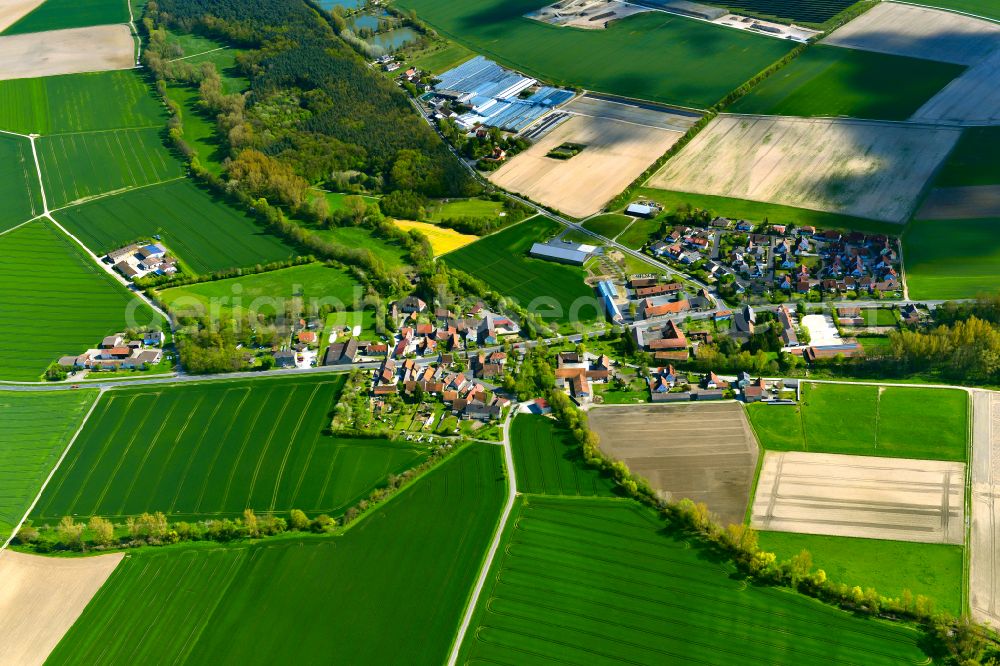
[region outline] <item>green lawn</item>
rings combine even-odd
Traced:
[[[0,421],[4,424],[0,430],[0,545],[4,542],[24,515],[91,405],[98,395],[96,390],[49,392],[24,392],[0,391]]]
[[[982,293],[996,293],[1000,284],[1000,218],[938,221],[915,220],[910,223],[903,237],[906,276],[910,299],[921,299],[973,298]]]
[[[632,220],[630,217],[618,214],[607,214],[594,217],[584,222],[582,226],[586,229],[594,232],[613,240],[628,226]]]
[[[710,106],[793,48],[791,43],[660,12],[642,13],[614,22],[605,30],[584,30],[552,26],[522,16],[549,3],[545,0],[469,0],[461,3],[438,0],[397,0],[396,7],[416,11],[417,15],[441,33],[472,50],[552,84],[583,87],[595,91],[701,108]]]
[[[0,134],[0,201],[4,202],[0,210],[0,232],[24,222],[42,213],[43,208],[37,174],[29,140],[25,138],[9,135]]]
[[[316,263],[311,263],[262,273],[171,288],[159,292],[161,298],[174,315],[202,317],[211,314],[226,318],[234,316],[240,317],[250,311],[266,316],[285,313],[285,304],[290,304],[293,298],[302,298],[302,304],[308,311],[326,304],[336,305],[339,309],[352,308],[356,300],[364,295],[364,290],[346,271]]]
[[[515,418],[512,425],[511,436],[519,492],[563,496],[576,496],[613,495],[616,485],[610,477],[584,465],[581,447],[575,442],[569,432],[552,419],[543,416],[522,414]]]
[[[206,273],[223,269],[271,262],[287,258],[295,254],[292,249],[265,231],[246,215],[185,180],[178,180],[95,200],[57,213],[57,219],[96,253],[103,253],[137,239],[159,234],[168,248],[175,253],[195,272]]]
[[[183,139],[195,152],[201,165],[210,172],[219,176],[223,169],[222,163],[229,154],[218,135],[214,118],[197,106],[198,98],[198,90],[192,87],[174,84],[167,86],[167,97],[179,105],[183,129]]]
[[[34,381],[61,355],[77,355],[99,344],[103,337],[129,326],[144,326],[161,323],[159,318],[102,269],[71,240],[46,221],[38,220],[0,236],[0,379]]]
[[[506,487],[501,470],[502,451],[496,446],[473,444],[339,537],[270,540],[251,547],[149,549],[125,559],[50,656],[49,663],[176,663],[193,660],[203,663],[242,663],[443,664],[503,505]]]
[[[585,274],[582,268],[529,257],[527,253],[533,243],[547,240],[562,228],[559,224],[541,216],[537,216],[498,232],[444,256],[443,260],[449,265],[487,283],[489,287],[517,301],[522,306],[548,319],[561,322],[576,321],[592,321],[604,315],[593,291],[583,282]]]
[[[431,221],[438,222],[447,219],[465,217],[497,218],[504,208],[503,203],[482,199],[463,199],[461,200],[451,200],[446,203],[439,203],[433,206],[428,212],[428,216]]]
[[[102,131],[57,135],[41,138],[36,143],[48,205],[53,209],[93,196],[180,178],[184,175],[181,163],[169,153],[163,144],[162,131],[153,127],[133,130]]]
[[[704,664],[923,664],[919,632],[907,626],[857,617],[785,589],[747,585],[728,563],[694,543],[670,534],[655,513],[630,501],[522,497],[518,500],[462,649],[459,663],[508,663],[513,654],[518,665],[562,663],[595,664],[619,663],[624,659],[633,664],[699,663]]]
[[[766,450],[799,451],[908,458],[966,461],[968,434],[968,396],[963,390],[807,383],[803,386],[803,404],[795,406],[769,405],[758,403],[747,406],[748,414],[760,442]]]
[[[884,596],[899,598],[907,588],[914,596],[923,595],[933,600],[935,608],[959,616],[962,611],[963,546],[790,533],[765,531],[759,533],[760,547],[777,555],[779,561],[789,559],[797,555],[804,549],[811,553],[815,568],[824,570],[830,580],[865,589],[871,586]]]
[[[135,71],[111,71],[35,78],[0,81],[0,129],[26,134],[38,133],[43,135],[70,132],[143,127],[163,127],[166,121],[165,108]]]
[[[887,223],[860,218],[775,204],[718,196],[676,192],[652,188],[639,188],[634,198],[654,200],[664,207],[666,211],[671,211],[683,204],[689,204],[694,207],[709,210],[715,215],[760,222],[766,219],[772,223],[793,223],[797,225],[811,225],[821,229],[858,230],[864,232],[897,235],[901,232],[901,226],[897,224]]]
[[[129,19],[127,0],[45,0],[42,4],[5,30],[4,35],[18,34],[110,24],[127,23]]]
[[[331,413],[344,384],[344,375],[313,375],[122,389],[105,393],[77,442],[31,515],[35,522],[57,522],[63,515],[123,517],[159,510],[176,520],[240,515],[248,507],[260,513],[301,509],[309,514],[326,513],[336,516],[384,483],[386,476],[412,467],[426,457],[425,449],[378,439],[356,439],[326,435]]]
[[[945,162],[934,183],[936,187],[992,185],[1000,184],[1000,160],[995,158],[1000,152],[1000,127],[971,127],[964,130],[959,141]]]
[[[906,120],[948,83],[964,71],[964,66],[872,52],[815,44],[789,64],[767,79],[728,109],[736,113],[796,116],[846,116],[858,118],[889,120]]]
[[[658,231],[662,223],[660,220],[640,219],[635,219],[635,222],[625,230],[616,241],[632,249],[638,250],[648,241],[652,235]]]
[[[321,237],[340,244],[355,248],[366,248],[389,268],[407,266],[407,251],[398,243],[375,237],[370,230],[364,227],[334,227],[327,229],[313,229],[314,233]]]

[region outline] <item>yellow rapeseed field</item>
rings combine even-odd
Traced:
[[[458,249],[478,240],[478,236],[463,234],[452,229],[438,226],[430,223],[402,220],[395,220],[397,226],[406,231],[418,230],[429,238],[435,257]]]

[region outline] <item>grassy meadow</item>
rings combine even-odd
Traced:
[[[57,214],[57,219],[93,251],[100,254],[140,238],[147,238],[159,233],[167,247],[197,273],[207,273],[233,267],[248,266],[285,259],[293,255],[293,250],[275,237],[267,233],[247,215],[231,207],[185,180],[178,180],[91,201]]]
[[[405,248],[397,242],[388,240],[374,236],[369,228],[358,226],[345,226],[347,227],[317,228],[312,228],[313,232],[320,237],[336,243],[351,247],[367,249],[387,267],[404,267],[408,265],[407,252]]]
[[[462,649],[461,663],[497,663],[516,653],[518,664],[579,663],[618,663],[626,655],[631,664],[688,662],[708,664],[765,663],[820,663],[885,664],[920,663],[926,658],[919,646],[920,634],[910,627],[857,617],[785,589],[749,586],[719,556],[667,531],[655,513],[630,501],[523,496],[518,499]]]
[[[160,298],[175,315],[200,317],[213,314],[213,308],[218,308],[214,313],[221,317],[240,316],[249,310],[264,315],[273,315],[285,312],[280,303],[290,303],[293,298],[301,298],[304,306],[314,302],[318,305],[334,301],[344,308],[352,307],[357,297],[363,296],[364,290],[346,270],[317,263],[310,263],[267,272],[170,288],[159,292]]]
[[[163,106],[136,71],[109,71],[0,81],[0,129],[26,134],[35,133],[44,135],[72,132],[144,127],[164,127],[167,116]]]
[[[511,436],[519,492],[561,496],[612,496],[615,492],[616,484],[610,477],[584,465],[581,447],[572,439],[571,434],[553,420],[543,416],[523,414],[515,418],[512,425]]]
[[[2,34],[7,35],[28,33],[111,24],[127,23],[129,19],[128,4],[122,0],[45,0],[44,2],[5,30]]]
[[[415,11],[418,17],[446,36],[476,52],[550,83],[705,109],[792,49],[791,43],[660,12],[646,12],[615,21],[605,30],[584,30],[548,25],[522,16],[549,3],[544,0],[470,0],[466,2],[444,2],[440,0],[397,0],[396,7]]]
[[[0,134],[0,200],[4,204],[0,209],[0,231],[4,231],[43,213],[43,207],[38,180],[29,140],[25,138],[9,135]]]
[[[768,78],[727,110],[737,113],[794,116],[845,116],[857,118],[888,120],[905,120],[966,68],[959,65],[824,45],[813,45],[792,62]]]
[[[173,84],[166,87],[166,95],[179,106],[179,113],[182,123],[184,140],[195,152],[201,165],[210,172],[219,176],[223,169],[223,162],[228,155],[225,147],[218,136],[214,119],[207,113],[198,107],[198,91],[195,87]]]
[[[455,230],[430,223],[404,220],[395,220],[396,226],[405,231],[418,231],[427,237],[435,256],[439,256],[460,249],[480,239],[474,235],[461,233]]]
[[[506,491],[499,447],[472,444],[338,537],[274,539],[249,547],[151,549],[132,554],[118,568],[50,656],[49,663],[110,662],[180,662],[193,659],[206,663],[376,663],[443,664],[484,554],[497,524]],[[343,627],[336,637],[315,627]]]
[[[135,129],[66,134],[43,137],[36,143],[48,204],[52,210],[78,200],[121,190],[145,186],[182,177],[184,173],[182,165],[164,147],[160,129],[154,128]]]
[[[910,299],[927,299],[973,298],[982,293],[996,293],[1000,284],[1000,218],[949,221],[912,220],[903,236],[906,277]]]
[[[84,254],[80,247],[45,220],[38,220],[0,236],[0,375],[0,379],[34,381],[61,355],[76,355],[99,344],[103,337],[131,325],[138,326],[161,323],[160,318]],[[130,324],[130,313],[135,321]]]
[[[260,513],[298,509],[308,512],[337,515],[383,483],[387,476],[418,464],[426,455],[426,449],[378,439],[355,439],[326,435],[330,416],[344,383],[344,375],[313,375],[165,386],[126,388],[105,393],[69,456],[53,479],[31,517],[37,522],[54,522],[64,515],[121,517],[159,510],[176,519],[238,516],[248,507]]]
[[[93,402],[98,398],[98,391],[84,389],[76,391],[41,392],[35,393],[0,391],[0,455],[0,543],[4,542],[21,519]]]
[[[529,257],[527,253],[533,243],[547,240],[562,228],[559,224],[543,217],[537,216],[481,239],[444,257],[447,264],[485,282],[493,289],[516,300],[522,306],[550,320],[569,321],[573,303],[578,299],[589,299],[586,306],[580,308],[579,317],[580,321],[591,321],[604,316],[593,292],[584,282],[585,273],[582,268]],[[535,299],[545,299],[534,303]]]
[[[604,214],[589,219],[582,224],[585,229],[592,231],[613,240],[627,228],[634,218],[619,214]]]
[[[769,450],[794,451],[957,461],[965,461],[967,456],[968,424],[968,395],[962,390],[806,383],[803,388],[803,400],[799,406],[781,406],[758,403],[747,406],[747,412],[762,447]]]
[[[885,596],[899,598],[907,588],[914,596],[923,595],[933,600],[935,608],[959,615],[962,611],[963,546],[939,544],[763,531],[759,533],[760,548],[776,554],[779,561],[790,559],[807,549],[812,556],[815,568],[823,569],[831,580],[865,589],[871,586]]]
[[[463,217],[492,218],[498,218],[504,207],[503,203],[484,199],[469,198],[471,199],[454,199],[447,202],[434,205],[428,212],[429,220],[437,222],[444,220]]]

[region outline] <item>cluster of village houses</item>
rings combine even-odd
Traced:
[[[176,273],[178,269],[176,259],[168,254],[166,248],[161,244],[155,242],[141,245],[133,243],[109,252],[103,259],[125,278],[131,280],[151,274],[160,275],[171,275]]]
[[[57,362],[59,366],[70,369],[97,371],[140,369],[157,365],[162,361],[164,334],[160,331],[148,331],[130,339],[125,333],[118,333],[105,337],[97,349],[89,349],[79,355],[60,357]]]
[[[793,228],[780,224],[768,225],[755,232],[755,225],[746,221],[717,217],[706,227],[679,226],[649,246],[649,251],[655,256],[683,266],[700,268],[717,280],[731,274],[737,293],[765,294],[773,291],[804,294],[816,290],[832,293],[849,291],[866,292],[894,292],[900,288],[898,240],[881,234],[867,235],[859,232],[819,231],[809,225]]]

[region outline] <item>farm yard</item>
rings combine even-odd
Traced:
[[[101,194],[149,185],[183,177],[182,165],[164,147],[160,129],[154,128],[135,129],[66,134],[43,137],[36,144],[49,206],[53,209]]]
[[[675,500],[686,497],[696,502],[705,502],[713,512],[719,515],[723,523],[742,523],[750,495],[757,463],[758,449],[753,433],[738,403],[654,405],[611,407],[597,407],[589,412],[591,428],[600,436],[600,448],[613,458],[625,462],[633,472],[647,479],[652,487],[664,496]]]
[[[49,659],[56,664],[92,660],[184,661],[191,653],[210,663],[264,661],[363,663],[439,663],[444,660],[479,565],[497,523],[506,491],[499,446],[472,444],[367,517],[355,522],[342,536],[277,540],[245,548],[189,548],[138,552],[119,569]],[[316,625],[356,627],[331,641],[328,632],[302,630]],[[357,624],[358,618],[376,618],[378,622]]]
[[[463,664],[499,662],[516,653],[519,664],[576,663],[610,663],[621,660],[624,649],[633,664],[659,664],[681,660],[710,664],[755,663],[824,663],[885,664],[918,663],[924,660],[915,629],[874,620],[864,620],[780,588],[746,585],[727,564],[678,535],[671,534],[653,512],[630,501],[562,498],[519,497],[458,660]]]
[[[815,117],[847,116],[857,118],[887,120],[905,120],[964,71],[964,66],[913,58],[821,45],[811,47],[788,65],[769,77],[730,107],[729,111],[736,113]]]
[[[317,310],[323,304],[337,305],[341,309],[350,309],[365,294],[363,289],[346,270],[317,263],[311,263],[262,273],[169,288],[158,292],[160,298],[175,316],[242,318],[249,312],[269,316],[285,314],[285,305],[291,303],[293,298],[300,299],[304,307],[311,308],[314,303]]]
[[[33,394],[11,391],[0,391],[0,421],[4,424],[0,430],[0,544],[4,543],[21,520],[57,460],[69,443],[91,405],[97,399],[97,391],[81,390],[72,392],[56,392]]]
[[[459,249],[476,241],[478,237],[474,235],[461,233],[455,230],[430,223],[404,220],[395,220],[396,226],[405,231],[418,231],[428,238],[435,256],[439,256]]]
[[[968,396],[961,390],[833,384],[804,383],[801,406],[755,404],[747,406],[748,415],[762,448],[779,451],[798,451],[892,457],[963,461],[967,460],[968,426]]]
[[[123,552],[84,558],[56,558],[31,555],[7,550],[0,553],[0,580],[5,581],[0,596],[0,642],[4,647],[4,660],[11,664],[41,664],[62,637],[71,627],[125,556]]]
[[[0,210],[0,232],[7,230],[44,212],[29,140],[22,137],[0,134],[0,201],[4,202]]]
[[[546,241],[562,228],[557,223],[539,215],[481,239],[444,257],[445,263],[483,281],[492,289],[517,301],[522,306],[551,321],[569,322],[576,313],[580,321],[592,321],[603,316],[603,311],[592,290],[584,283],[585,273],[581,268],[528,257],[527,253],[533,243]]]
[[[889,222],[906,223],[923,188],[959,138],[959,130],[851,120],[809,119],[782,117],[720,115],[651,178],[648,184],[654,188],[747,199],[820,210]]]
[[[923,595],[933,600],[935,609],[957,614],[962,612],[964,547],[957,545],[925,543],[767,531],[759,533],[760,548],[776,554],[779,561],[791,559],[805,549],[811,553],[815,567],[825,571],[830,579],[864,589],[872,587],[884,596],[901,598],[904,590],[909,590],[914,595]]]
[[[514,419],[511,430],[511,438],[519,492],[560,496],[613,496],[616,486],[612,478],[584,465],[582,450],[567,431],[553,420],[538,415],[520,414]]]
[[[47,32],[0,36],[0,79],[27,78],[86,72],[129,69],[135,66],[135,44],[128,25],[104,25]]]
[[[576,218],[582,218],[598,212],[605,203],[624,189],[683,135],[681,129],[666,129],[675,126],[673,114],[639,107],[628,107],[630,121],[619,120],[621,104],[594,99],[582,98],[589,101],[579,108],[572,102],[562,109],[571,114],[569,118],[548,132],[529,148],[506,163],[489,176],[492,182]],[[586,149],[569,159],[555,159],[549,156],[554,149],[566,143],[583,145]],[[698,117],[681,116],[677,126],[690,126]],[[581,115],[573,114],[577,108],[581,109]]]
[[[105,393],[72,450],[46,490],[32,515],[33,522],[56,522],[64,515],[115,517],[160,511],[176,519],[240,516],[247,506],[261,513],[299,509],[311,513],[339,514],[385,482],[386,477],[418,464],[426,455],[426,449],[378,439],[355,439],[326,435],[330,414],[344,384],[344,376],[310,375],[116,390]]]
[[[165,245],[196,273],[207,273],[233,267],[247,266],[281,260],[292,256],[293,250],[275,237],[268,234],[247,215],[214,198],[187,180],[177,180],[94,200],[56,214],[57,220],[98,255],[145,236],[161,235]]]
[[[119,0],[44,0],[32,11],[4,31],[4,35],[31,33],[109,24],[120,24],[127,23],[129,19],[127,5]]]
[[[752,506],[751,525],[757,529],[837,536],[861,537],[932,543],[963,544],[965,537],[965,464],[955,462],[785,451],[766,451]]]
[[[910,223],[903,237],[909,295],[915,299],[975,298],[979,294],[995,291],[1000,278],[1000,217],[984,219],[962,220],[916,220]],[[948,238],[946,243],[941,242],[941,238]]]
[[[614,22],[604,30],[580,30],[548,25],[523,16],[549,3],[544,0],[471,0],[467,2],[443,2],[439,0],[397,0],[396,6],[406,11],[414,10],[418,17],[452,40],[503,64],[556,85],[577,86],[595,91],[697,108],[708,108],[739,85],[791,50],[791,43],[662,12],[645,12]]]
[[[72,241],[45,220],[37,220],[0,236],[0,311],[5,315],[0,322],[0,378],[8,380],[37,381],[46,368],[61,355],[78,354],[100,342],[103,337],[131,325],[138,327],[161,324],[160,318],[103,270]]]
[[[113,71],[0,81],[0,129],[26,134],[37,133],[44,135],[125,128],[153,127],[162,128],[166,121],[165,110],[138,74],[132,71]]]

